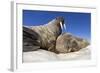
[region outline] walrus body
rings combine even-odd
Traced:
[[[57,37],[62,33],[61,24],[63,25],[64,23],[64,18],[60,17],[58,17],[54,19],[48,23],[44,25],[36,26],[31,26],[31,28],[30,29],[36,33],[36,35],[37,33],[39,37],[36,42],[38,41],[40,46],[40,48],[51,51],[54,51],[55,50],[56,42]],[[34,35],[33,36],[34,38]]]
[[[62,33],[62,29],[64,24],[64,18],[60,17],[56,17],[58,18],[54,19],[48,23],[44,25],[36,26],[32,26],[29,28],[23,27],[23,43],[24,41],[23,46],[23,51],[33,51],[39,49],[43,49],[57,53],[65,53],[74,52],[79,50],[87,46],[88,45],[90,44],[85,40],[78,37],[73,36],[72,34],[66,33]]]
[[[56,44],[56,51],[59,53],[65,53],[74,52],[86,47],[86,46],[90,44],[87,42],[87,41],[77,37],[70,35],[72,34],[66,33],[61,34],[57,39]]]

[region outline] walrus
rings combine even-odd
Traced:
[[[68,53],[78,51],[83,48],[84,48],[89,45],[89,42],[88,41],[78,37],[71,35],[73,34],[67,33],[63,33],[57,38],[56,45],[56,53]]]
[[[33,36],[33,38],[30,39],[34,41],[32,42],[38,42],[37,46],[36,44],[38,50],[38,48],[40,48],[50,51],[54,52],[55,51],[56,41],[57,37],[62,33],[62,27],[64,23],[64,18],[62,17],[58,17],[54,19],[48,23],[44,25],[36,26],[32,26],[29,28],[26,29],[29,31],[27,34],[30,33],[30,36]],[[34,40],[34,35],[36,39],[37,40]],[[30,42],[28,40],[24,39],[25,40],[28,42]],[[37,36],[38,37],[35,36],[36,34]],[[26,47],[25,45],[24,47]],[[33,47],[32,49],[34,49]],[[24,32],[25,34],[25,31]]]
[[[63,27],[63,25],[66,30],[66,27],[64,23],[64,18],[62,17],[58,17],[54,19],[48,23],[44,25],[36,26],[31,26],[30,28],[26,27],[23,27],[23,43],[24,41],[23,46],[23,51],[33,51],[39,49],[43,49],[54,52],[58,54],[59,53],[65,53],[74,52],[79,50],[89,45],[88,41],[87,41],[83,39],[72,35],[73,34],[62,32]]]

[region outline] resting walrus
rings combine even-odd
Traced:
[[[90,44],[85,40],[77,37],[76,37],[71,34],[67,33],[62,33],[62,29],[64,24],[64,18],[60,17],[56,17],[58,18],[54,19],[48,23],[44,25],[37,26],[33,26],[29,28],[25,27],[23,27],[23,43],[24,41],[23,46],[23,51],[31,51],[39,49],[43,49],[57,53],[65,53],[74,52],[79,50],[87,46],[88,45]]]
[[[63,33],[57,38],[56,45],[56,49],[57,53],[65,53],[74,52],[86,47],[87,46],[89,45],[88,41],[85,40],[81,38],[77,37],[74,36],[69,33]]]
[[[62,17],[58,17],[54,19],[48,23],[44,25],[36,26],[31,26],[29,29],[33,31],[33,34],[34,32],[39,35],[38,36],[37,40],[35,40],[36,43],[38,40],[38,42],[40,46],[40,48],[51,51],[55,52],[53,51],[55,51],[56,41],[57,37],[62,33],[62,27],[64,23],[64,18]],[[32,35],[32,34],[31,32],[31,36],[35,37],[34,36],[34,34]],[[30,33],[29,31],[28,33]],[[27,27],[27,29],[28,29],[28,28]],[[25,32],[24,31],[24,33],[25,33]],[[25,38],[25,40],[26,40],[26,39]],[[27,39],[27,41],[28,41],[28,40]],[[38,45],[38,47],[39,47],[39,46]],[[33,47],[33,49],[34,49],[34,48]]]

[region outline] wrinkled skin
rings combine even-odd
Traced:
[[[58,36],[62,33],[61,25],[60,24],[62,24],[63,25],[64,24],[64,18],[63,17],[58,17],[49,22],[50,22],[44,25],[40,25],[40,26],[33,26],[31,28],[29,28],[30,30],[33,31],[33,33],[31,32],[31,35],[30,36],[33,36],[33,38],[30,39],[33,40],[33,42],[36,42],[38,44],[34,45],[34,43],[33,43],[33,46],[32,46],[32,43],[29,42],[30,40],[27,40],[24,38],[24,41],[26,41],[27,42],[30,43],[32,49],[35,50],[35,48],[32,48],[33,47],[35,46],[37,50],[38,48],[41,48],[46,50],[53,51],[54,52],[55,49],[55,46],[56,46],[56,40]],[[29,46],[26,45],[22,45],[27,48],[29,47],[30,48]],[[30,38],[30,37],[28,37],[26,35],[24,37]],[[34,40],[34,36],[36,39]],[[24,33],[27,33],[24,31]],[[30,33],[30,31],[28,33]],[[35,35],[37,35],[37,37]],[[29,34],[26,34],[29,35]],[[25,28],[24,28],[25,29]]]
[[[77,51],[83,48],[84,48],[89,45],[88,41],[85,40],[71,35],[72,34],[67,33],[63,33],[57,38],[56,45],[56,52],[59,53],[68,53]]]

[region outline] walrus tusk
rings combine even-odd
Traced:
[[[60,24],[61,28],[63,31],[63,26],[61,21]]]
[[[66,25],[64,23],[64,28],[66,32]]]
[[[68,52],[71,52],[71,48],[70,49],[69,47]]]
[[[66,32],[66,25],[64,23],[64,27],[61,21],[60,23],[61,28],[63,31],[63,28]]]

